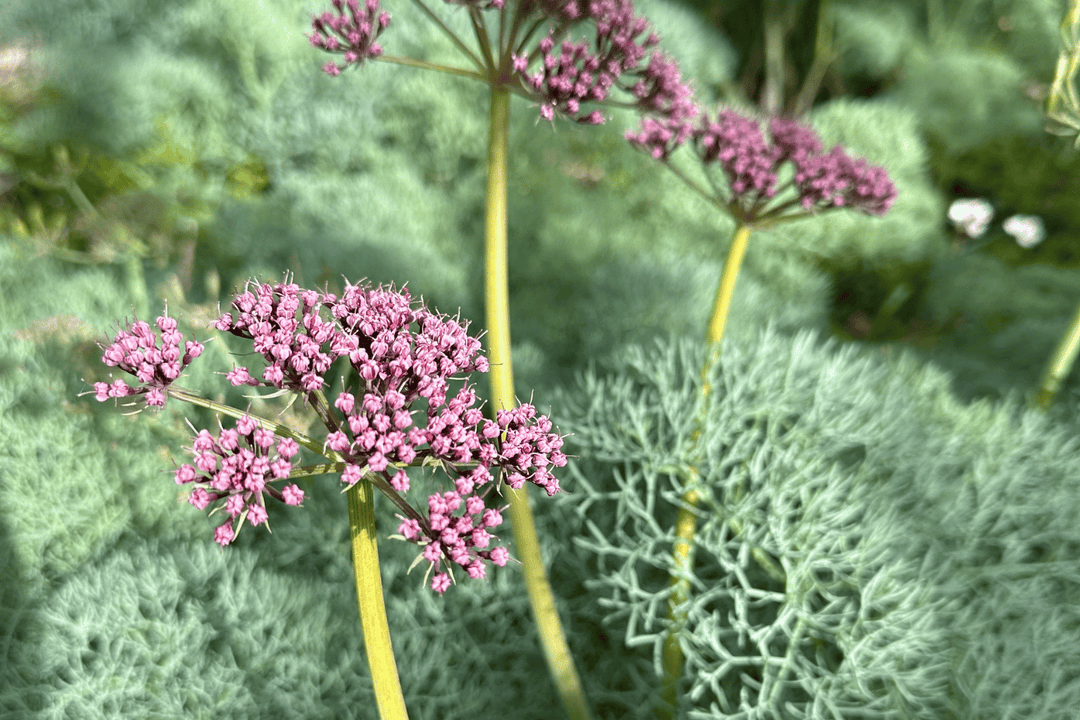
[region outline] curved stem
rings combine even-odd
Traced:
[[[508,149],[510,93],[505,87],[493,87],[491,93],[488,157],[485,256],[485,295],[493,411],[513,408],[515,404],[511,357],[508,289],[507,212]],[[552,590],[542,560],[534,521],[525,491],[507,488],[511,525],[543,651],[551,674],[569,716],[575,720],[587,720],[590,716],[587,702],[558,615]]]
[[[407,720],[408,716],[393,653],[385,607],[378,557],[374,511],[374,491],[369,483],[361,481],[348,490],[348,501],[351,544],[359,609],[365,648],[372,679],[379,716],[383,720]]]

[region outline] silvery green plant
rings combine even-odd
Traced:
[[[679,568],[690,588],[678,639],[685,661],[676,716],[691,718],[791,717],[812,720],[863,718],[1025,717],[1066,720],[1080,700],[1080,624],[1072,610],[1080,535],[1069,512],[1079,489],[1075,433],[1023,408],[1018,397],[1000,405],[958,403],[950,394],[948,376],[906,354],[892,359],[803,330],[790,336],[771,327],[729,338],[719,362],[701,377],[710,349],[688,339],[622,348],[603,366],[587,371],[558,398],[558,421],[580,459],[568,467],[576,495],[557,500],[559,528],[574,535],[586,585],[608,624],[643,653],[637,671],[662,677],[672,623],[669,615],[671,552],[691,468],[698,477],[694,563]],[[627,716],[655,717],[652,709]]]

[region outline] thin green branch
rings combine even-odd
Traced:
[[[407,57],[381,55],[374,60],[385,62],[419,68],[469,78],[486,82],[488,77],[478,72],[466,69],[442,65]]]
[[[252,413],[209,400],[177,386],[173,385],[168,387],[165,391],[168,396],[184,402],[209,409],[215,412],[238,420],[244,417],[250,417],[259,426],[272,432],[279,437],[288,437],[293,439],[299,444],[320,455],[337,455],[333,453],[327,453],[325,447],[302,432]]]
[[[469,17],[479,46],[483,55],[489,79],[494,77],[499,71],[491,51],[490,40],[488,36],[485,22],[480,10],[474,7],[469,7]]]

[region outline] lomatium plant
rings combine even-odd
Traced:
[[[191,448],[193,461],[176,469],[175,482],[190,489],[187,501],[222,518],[213,539],[223,547],[230,544],[244,525],[269,527],[271,507],[300,506],[306,495],[296,481],[330,473],[339,475],[347,494],[361,620],[381,717],[407,717],[386,622],[375,537],[372,487],[381,491],[399,511],[398,538],[422,547],[417,562],[427,562],[430,587],[441,595],[453,584],[455,567],[475,580],[486,577],[488,565],[505,566],[510,556],[494,534],[503,521],[502,487],[521,490],[529,483],[542,487],[548,497],[560,491],[553,470],[566,465],[561,436],[529,403],[496,412],[494,419],[486,419],[467,376],[490,368],[479,341],[458,321],[413,302],[408,290],[347,284],[342,295],[303,289],[288,281],[272,284],[251,281],[215,323],[216,329],[248,341],[265,363],[260,369],[238,366],[224,376],[230,384],[295,396],[321,422],[326,434],[316,438],[255,414],[211,401],[176,384],[187,367],[203,353],[202,344],[184,338],[166,311],[153,326],[137,319],[105,346],[102,361],[136,378],[94,383],[96,398],[161,408],[170,398],[209,408],[236,421],[197,433]],[[411,498],[408,468],[441,467],[453,487],[430,495],[420,504]],[[326,460],[320,464],[297,465],[301,447]],[[325,393],[336,373],[349,379],[331,399]]]

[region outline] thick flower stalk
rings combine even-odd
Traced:
[[[226,375],[230,383],[298,393],[327,427],[323,444],[234,410],[234,427],[199,431],[192,446],[193,461],[176,469],[176,483],[191,487],[188,501],[197,508],[223,512],[228,519],[215,530],[215,541],[229,545],[245,521],[252,526],[268,524],[270,500],[286,506],[301,505],[305,494],[297,484],[284,482],[333,468],[348,487],[366,479],[386,494],[402,512],[399,535],[419,545],[433,575],[430,587],[442,594],[450,585],[454,565],[474,579],[486,576],[486,564],[505,565],[510,555],[494,542],[503,507],[488,507],[489,496],[503,484],[518,490],[531,483],[553,496],[560,488],[552,471],[566,464],[561,437],[531,404],[499,411],[493,420],[484,418],[473,389],[466,381],[453,393],[454,379],[489,369],[478,339],[469,336],[465,325],[413,303],[407,290],[348,284],[340,297],[287,284],[250,283],[215,323],[216,328],[249,341],[265,362],[256,377],[248,367],[238,366]],[[174,318],[160,317],[161,339],[146,322],[136,321],[104,348],[103,362],[135,376],[139,383],[131,387],[122,380],[94,385],[97,400],[141,395],[148,406],[161,406],[169,396],[192,401],[193,395],[172,385],[202,347],[191,340],[184,346]],[[432,494],[417,508],[406,501],[410,483],[406,467],[424,465],[442,466],[453,483],[453,489]],[[341,359],[355,383],[335,393],[332,403],[323,395],[329,373]],[[311,468],[295,467],[301,437],[306,448],[322,453],[332,463]]]

